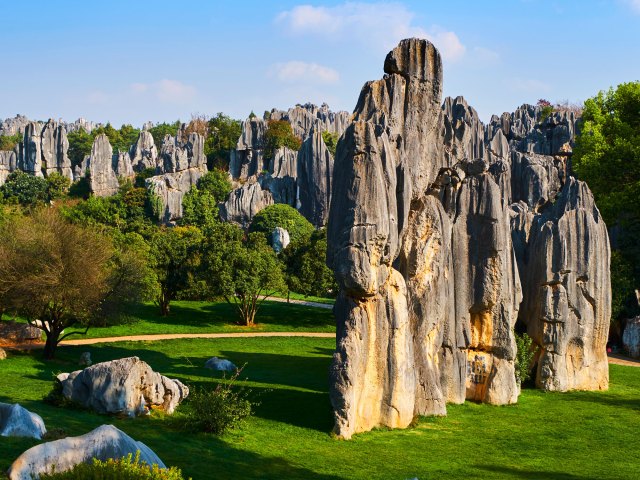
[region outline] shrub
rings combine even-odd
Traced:
[[[70,470],[58,473],[43,474],[39,475],[41,480],[183,480],[182,472],[175,467],[166,469],[162,469],[155,465],[149,467],[146,463],[139,460],[140,452],[138,451],[134,459],[130,453],[127,457],[119,459],[109,459],[105,461],[94,459],[92,464],[80,463]]]
[[[277,226],[286,229],[290,236],[291,242],[297,243],[306,242],[314,231],[313,225],[294,208],[286,204],[273,204],[263,209],[255,215],[249,228],[249,232],[259,232],[264,234],[266,239],[270,244],[272,233]]]
[[[296,151],[300,149],[302,143],[300,138],[296,137],[289,122],[284,120],[269,120],[267,123],[267,127],[265,135],[264,155],[266,159],[273,159],[276,151],[281,147],[286,147],[294,151]]]
[[[186,411],[187,419],[185,423],[188,429],[222,435],[228,430],[238,427],[244,419],[251,415],[256,404],[249,400],[250,389],[235,386],[242,369],[240,369],[228,379],[224,377],[213,390],[201,389],[194,389],[189,398]]]
[[[330,151],[331,155],[335,157],[339,136],[337,133],[333,133],[326,131],[322,131],[322,137],[324,142],[328,150]]]
[[[0,135],[0,151],[10,151],[14,149],[16,145],[23,141],[23,134],[17,133],[13,135]]]
[[[531,376],[531,364],[538,346],[533,346],[533,340],[525,332],[521,335],[516,333],[515,337],[517,348],[515,363],[515,372],[516,380],[520,385],[528,380]]]
[[[8,176],[5,183],[0,188],[0,197],[4,202],[12,204],[19,204],[25,206],[31,206],[49,201],[48,192],[49,185],[45,179],[16,170]]]

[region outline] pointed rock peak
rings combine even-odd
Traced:
[[[419,81],[424,81],[441,83],[442,79],[442,62],[440,54],[433,44],[427,40],[414,38],[402,40],[387,56],[384,65],[384,71],[388,74],[399,74],[405,77],[413,78]]]

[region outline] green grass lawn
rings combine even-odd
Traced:
[[[127,342],[60,349],[58,360],[44,364],[36,354],[13,355],[0,363],[0,402],[18,402],[43,416],[48,428],[64,428],[69,435],[82,434],[103,423],[112,423],[155,450],[167,465],[177,466],[194,479],[280,479],[289,478],[312,479],[429,479],[452,478],[475,479],[639,479],[640,473],[640,368],[611,366],[611,389],[607,392],[547,393],[526,389],[516,406],[496,407],[471,403],[450,406],[447,418],[423,418],[415,428],[394,431],[380,430],[355,436],[350,442],[331,438],[332,417],[327,389],[327,371],[334,345],[331,339],[303,338],[236,338],[175,340],[162,342]],[[217,380],[201,365],[213,354],[247,365],[243,373],[261,401],[255,417],[248,420],[244,427],[220,438],[204,434],[182,433],[155,412],[150,418],[124,420],[50,406],[39,400],[49,391],[53,372],[74,370],[81,351],[90,350],[95,362],[136,355],[162,373],[190,384],[212,384]],[[20,453],[37,442],[31,440],[0,438],[0,471],[4,471]]]
[[[335,304],[335,298],[318,297],[310,295],[306,296],[302,294],[292,292],[289,294],[289,298],[294,300],[298,300],[317,303],[321,303],[331,305]],[[275,294],[274,297],[286,299],[288,294]]]
[[[174,301],[171,305],[171,314],[167,317],[161,317],[157,306],[153,304],[139,304],[129,314],[129,322],[109,327],[91,327],[86,335],[73,335],[69,339],[110,337],[132,335],[184,333],[212,333],[278,331],[305,332],[335,332],[335,320],[331,310],[286,303],[266,301],[260,309],[256,318],[256,325],[251,327],[237,325],[238,318],[234,307],[225,302]]]

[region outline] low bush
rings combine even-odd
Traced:
[[[166,469],[161,469],[155,464],[150,467],[144,462],[139,461],[140,452],[138,451],[134,459],[130,453],[127,457],[119,459],[109,459],[105,461],[94,459],[92,464],[83,463],[76,465],[73,469],[59,473],[41,474],[39,478],[42,480],[184,480],[182,473],[179,469],[173,467]]]
[[[228,430],[238,427],[244,420],[251,415],[256,404],[249,399],[250,390],[235,385],[242,368],[229,378],[223,378],[216,388],[210,389],[195,388],[190,395],[187,405],[185,426],[190,430],[212,433],[216,435],[222,435]]]
[[[516,333],[515,337],[517,348],[517,352],[515,362],[515,376],[519,384],[522,384],[528,380],[531,376],[531,364],[536,352],[537,347],[533,345],[533,340],[525,332],[521,335]]]

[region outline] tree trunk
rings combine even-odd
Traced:
[[[160,298],[158,302],[160,308],[160,312],[161,316],[165,317],[169,315],[170,311],[170,299],[169,295],[163,292],[160,294]]]
[[[52,329],[52,331],[46,334],[46,340],[43,355],[45,359],[50,360],[54,358],[56,350],[58,344],[59,332]]]

